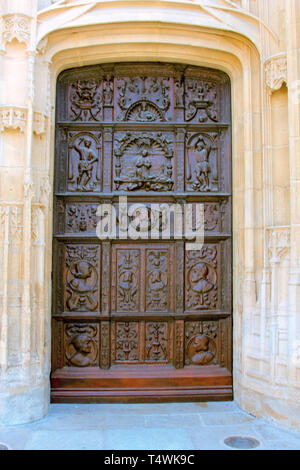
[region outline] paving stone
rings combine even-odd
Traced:
[[[245,423],[254,420],[255,418],[243,412],[224,413],[216,413],[204,414],[201,416],[202,420],[205,425],[216,425],[214,426],[229,425],[235,424],[237,425]]]
[[[37,431],[33,432],[32,436],[26,444],[25,446],[25,450],[99,450],[103,449],[103,434],[101,430],[93,431],[72,431],[68,432],[56,431]]]
[[[194,450],[194,444],[189,434],[185,428],[177,427],[175,431],[174,427],[166,428],[168,427],[158,428],[134,428],[105,430],[104,433],[104,441],[105,449],[120,450],[141,450],[145,449],[150,450]]]

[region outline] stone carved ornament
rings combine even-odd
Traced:
[[[265,69],[266,83],[270,90],[271,91],[277,91],[282,87],[283,83],[287,83],[287,57],[284,55],[279,55],[281,56],[274,57],[268,60],[265,64]]]
[[[16,38],[20,43],[24,43],[29,47],[30,39],[30,20],[27,16],[18,14],[14,14],[12,15],[6,15],[3,20],[3,39],[4,43],[11,42]]]

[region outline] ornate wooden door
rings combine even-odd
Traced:
[[[231,136],[230,83],[228,77],[220,71],[175,64],[121,63],[76,69],[63,72],[58,79],[57,101],[53,257],[52,368],[52,402],[223,400],[232,398],[231,347],[232,301],[231,256]],[[164,213],[150,209],[158,203],[179,208],[193,203],[204,204],[205,239],[201,249],[187,250],[187,236],[174,231],[174,216],[164,217]],[[113,206],[116,216],[117,238],[99,239],[97,229],[102,218],[99,208]],[[124,222],[134,225],[139,238],[124,235]],[[170,238],[162,238],[163,226],[170,223]],[[127,196],[128,214],[125,209],[120,196]],[[156,237],[151,236],[152,223],[156,223]]]

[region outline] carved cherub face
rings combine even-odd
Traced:
[[[83,333],[76,336],[75,337],[72,341],[72,343],[74,346],[77,352],[88,354],[90,353],[92,349],[91,344],[91,340],[89,336],[87,334]]]

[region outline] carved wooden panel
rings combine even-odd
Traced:
[[[97,324],[69,323],[65,323],[65,365],[76,367],[94,367],[98,365],[99,359],[99,327]]]
[[[141,63],[102,64],[65,71],[58,77],[57,98],[56,147],[54,188],[53,296],[52,397],[58,401],[125,401],[215,399],[230,398],[232,393],[231,380],[231,187],[230,80],[223,72],[181,64]],[[186,204],[204,204],[205,241],[201,250],[188,251],[189,237],[175,229],[174,209],[182,214],[183,225],[189,225],[184,216]],[[98,238],[97,224],[103,220],[100,205],[112,205],[116,215],[116,234],[105,239]],[[127,196],[127,209],[121,205],[120,196]],[[119,228],[129,226],[128,238]]]
[[[217,364],[219,355],[218,346],[219,325],[217,321],[205,321],[201,322],[186,322],[185,327],[185,365],[193,365],[204,366]]]
[[[68,120],[78,122],[100,121],[102,118],[102,81],[96,78],[93,78],[85,80],[76,80],[71,83],[68,88]]]
[[[205,244],[201,250],[195,251],[187,251],[186,256],[186,310],[209,310],[216,309],[219,305],[220,278],[219,269],[219,258],[218,254],[219,248],[217,244]]]
[[[100,277],[100,247],[91,245],[70,244],[65,246],[65,258],[64,281],[64,310],[71,312],[94,312],[100,310],[100,291],[99,287]]]
[[[172,84],[170,78],[145,76],[135,77],[121,77],[116,80],[116,116],[118,121],[150,122],[159,122],[172,120],[172,109],[171,105],[172,95]]]
[[[153,132],[136,132],[132,133],[128,131],[125,133],[115,133],[114,160],[114,182],[116,190],[129,191],[155,191],[160,192],[173,190],[174,181],[173,172],[174,148],[173,137],[171,133]]]
[[[69,142],[69,157],[68,164],[67,187],[67,191],[86,192],[100,191],[101,187],[102,173],[101,161],[102,163],[101,152],[101,134],[97,134],[84,131],[86,132],[69,132],[68,136]]]

